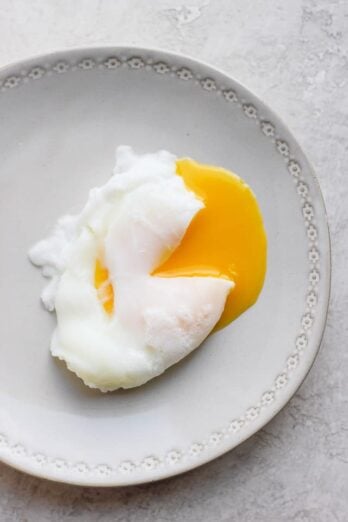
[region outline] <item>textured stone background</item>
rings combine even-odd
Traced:
[[[187,474],[155,484],[123,489],[92,489],[60,485],[29,477],[0,464],[0,522],[81,521],[85,522],[222,521],[271,522],[292,521],[331,522],[348,520],[348,430],[347,399],[348,289],[347,278],[348,248],[348,193],[348,4],[347,0],[191,0],[187,2],[170,0],[0,0],[0,65],[59,48],[97,44],[131,44],[179,51],[204,60],[223,69],[242,82],[272,106],[294,132],[314,166],[323,190],[330,221],[333,252],[333,283],[331,305],[326,333],[321,351],[308,378],[286,408],[258,434],[234,451],[203,467]]]

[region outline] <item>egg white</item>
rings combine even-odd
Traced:
[[[69,369],[78,375],[88,386],[105,391],[138,386],[157,376],[198,347],[211,331],[222,314],[227,296],[234,284],[228,280],[216,277],[183,277],[163,278],[150,275],[165,254],[172,252],[180,243],[193,217],[205,205],[185,185],[182,178],[175,173],[175,156],[163,150],[154,154],[136,155],[130,147],[121,146],[117,150],[114,174],[104,186],[92,189],[85,207],[79,215],[62,217],[58,222],[50,237],[40,242],[30,250],[29,257],[51,280],[42,293],[42,300],[47,309],[56,311],[57,325],[51,341],[51,354],[65,361]],[[108,270],[115,294],[114,312],[110,315],[105,312],[94,284],[95,263],[100,256]]]

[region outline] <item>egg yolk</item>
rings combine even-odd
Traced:
[[[98,297],[104,308],[105,312],[112,314],[114,307],[114,290],[112,285],[109,279],[109,272],[100,259],[97,259],[95,266],[94,277],[94,285],[98,293]]]
[[[267,242],[261,214],[256,198],[250,188],[236,175],[221,168],[199,164],[189,159],[181,159],[176,162],[177,174],[181,176],[187,188],[195,193],[206,205],[193,218],[179,246],[165,258],[151,274],[158,277],[184,277],[205,276],[222,277],[234,281],[235,286],[228,296],[223,313],[215,329],[224,327],[255,303],[262,288],[266,270]],[[108,270],[104,267],[101,261],[97,259],[95,267],[94,284],[101,302],[106,312],[110,315],[114,309],[114,290],[109,280]]]
[[[224,327],[255,303],[264,283],[266,268],[267,242],[261,214],[256,198],[250,188],[238,176],[221,168],[199,164],[189,159],[177,160],[177,172],[183,179],[187,187],[203,200],[205,206],[193,218],[180,245],[152,274],[162,277],[191,276],[218,276],[234,280],[235,286],[228,296],[223,313],[215,328]]]

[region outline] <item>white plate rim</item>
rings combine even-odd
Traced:
[[[72,463],[40,454],[33,454],[16,441],[10,441],[0,429],[0,460],[5,463],[21,471],[43,478],[76,485],[91,486],[123,486],[155,481],[188,471],[206,463],[220,456],[246,440],[269,422],[290,400],[306,377],[312,366],[320,348],[326,325],[330,297],[331,281],[331,250],[328,220],[322,193],[313,168],[290,130],[278,116],[253,93],[241,83],[223,71],[202,61],[176,52],[135,46],[93,46],[69,48],[35,56],[0,67],[0,92],[15,88],[20,84],[38,80],[48,74],[63,73],[72,68],[68,61],[76,57],[74,68],[88,69],[98,66],[117,69],[121,64],[114,61],[107,65],[105,61],[98,64],[95,58],[99,54],[110,54],[110,59],[124,57],[123,64],[132,69],[136,69],[145,67],[159,74],[172,73],[168,61],[181,62],[182,66],[174,72],[181,80],[193,81],[207,91],[215,92],[219,87],[214,78],[219,77],[225,79],[226,87],[220,91],[228,103],[239,103],[246,117],[254,119],[260,124],[271,124],[267,129],[261,127],[261,131],[275,143],[279,152],[287,163],[289,171],[297,184],[302,181],[301,163],[305,165],[309,174],[303,180],[310,178],[315,181],[315,190],[311,192],[312,199],[301,195],[304,207],[307,203],[309,220],[304,215],[304,220],[307,227],[314,223],[311,201],[315,200],[322,213],[314,218],[320,221],[324,232],[320,239],[321,252],[315,246],[319,259],[313,261],[311,272],[320,274],[317,267],[321,266],[320,277],[324,284],[315,306],[320,305],[320,312],[315,319],[317,325],[315,335],[311,337],[305,332],[305,346],[301,344],[301,332],[297,337],[300,341],[294,352],[288,357],[287,364],[291,380],[286,376],[285,384],[280,384],[278,398],[263,397],[265,404],[259,406],[265,412],[260,416],[256,406],[248,409],[242,425],[238,426],[239,419],[236,420],[236,432],[231,428],[232,433],[236,435],[234,439],[218,440],[222,433],[212,432],[210,438],[210,446],[202,448],[199,442],[192,445],[191,459],[187,460],[178,465],[177,455],[167,454],[166,466],[158,466],[163,463],[151,455],[138,465],[128,459],[121,462],[118,471],[122,470],[122,475],[115,478],[107,464],[101,464],[92,470],[84,462]],[[296,156],[290,154],[286,139],[278,139],[278,145],[275,131],[279,126],[282,130],[282,134],[291,139]],[[265,121],[259,120],[258,114],[263,110],[272,117]],[[195,67],[207,71],[207,76],[202,78],[194,73]],[[294,161],[292,170],[288,162],[300,155],[301,162]],[[299,365],[301,354],[306,348],[306,359]],[[142,473],[132,476],[133,470],[141,466]],[[144,56],[157,57],[147,62]],[[318,282],[314,279],[312,286],[314,290]],[[309,245],[316,242],[308,240]],[[239,92],[247,97],[240,97]],[[180,70],[184,76],[178,75]]]

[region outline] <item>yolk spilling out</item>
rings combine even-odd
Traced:
[[[177,160],[177,174],[182,177],[188,189],[192,190],[204,203],[205,207],[198,212],[190,224],[179,246],[151,274],[158,277],[201,276],[223,277],[233,280],[235,285],[227,299],[224,311],[215,328],[222,328],[228,324],[255,303],[263,285],[266,270],[267,242],[261,214],[256,198],[250,188],[237,176],[221,168],[199,164],[189,159]],[[108,271],[98,259],[95,266],[94,284],[103,307],[109,315],[114,311],[114,290],[109,280]]]
[[[99,299],[103,306],[105,311],[109,314],[113,313],[114,305],[114,292],[113,287],[109,279],[109,272],[98,258],[95,265],[94,280],[94,285],[97,290]]]
[[[248,308],[255,303],[263,285],[266,269],[267,242],[261,214],[256,198],[250,188],[237,176],[221,168],[199,164],[189,159],[177,160],[177,172],[183,179],[187,187],[203,200],[205,207],[198,212],[191,222],[179,247],[154,271],[153,275],[164,277],[187,276],[219,276],[234,280],[235,286],[227,299],[224,311],[215,328],[224,327]]]

